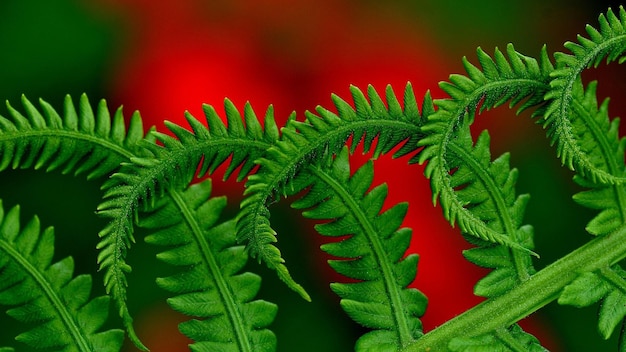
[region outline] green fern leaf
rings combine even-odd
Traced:
[[[477,282],[474,288],[474,293],[479,296],[488,297],[494,297],[508,291],[512,288],[529,278],[535,271],[527,255],[525,257],[505,246],[501,245],[489,245],[482,247],[478,247],[463,251],[464,257],[471,262],[482,267],[495,269]],[[516,231],[516,237],[528,248],[532,248],[532,227],[528,226],[523,226]]]
[[[300,122],[293,120],[282,130],[282,139],[270,148],[264,156],[256,161],[260,166],[258,172],[250,176],[246,185],[245,198],[242,202],[237,224],[238,240],[246,243],[250,254],[277,271],[278,275],[290,287],[307,299],[309,295],[290,277],[279,250],[273,245],[276,241],[276,233],[270,225],[268,204],[280,196],[297,193],[310,185],[307,178],[297,176],[306,166],[319,160],[325,155],[337,153],[352,136],[352,149],[362,140],[366,151],[370,150],[377,139],[374,155],[390,152],[395,146],[402,145],[394,155],[399,156],[408,154],[418,149],[418,142],[421,135],[419,128],[422,122],[411,86],[409,83],[404,92],[404,109],[389,86],[386,91],[386,104],[372,87],[368,87],[368,99],[357,87],[350,87],[355,108],[338,97],[333,95],[333,100],[338,113],[333,113],[321,107],[317,108],[318,116],[308,112],[306,121]],[[428,94],[424,101],[424,111],[432,111],[432,102]]]
[[[74,265],[71,256],[52,264],[54,245],[54,235],[51,227],[41,232],[39,220],[35,217],[22,228],[20,224],[19,207],[14,207],[5,215],[0,203],[0,284],[0,304],[15,306],[7,311],[8,315],[21,322],[38,324],[34,328],[17,336],[17,340],[30,346],[49,350],[78,351],[119,351],[123,341],[123,331],[118,329],[98,332],[107,318],[109,307],[109,297],[103,296],[89,300],[92,280],[90,275],[73,276]]]
[[[586,67],[598,65],[605,57],[608,62],[617,60],[626,49],[626,11],[620,7],[619,20],[612,11],[600,16],[600,32],[588,25],[587,30],[592,40],[579,36],[579,44],[567,43],[566,47],[572,51],[573,55],[561,55],[557,59],[560,69],[556,72],[552,90],[546,97],[554,99],[545,116],[553,140],[557,140],[562,159],[578,173],[573,179],[580,185],[589,189],[575,195],[574,200],[581,205],[601,211],[587,224],[586,230],[593,235],[606,235],[620,228],[626,221],[626,200],[624,154],[625,139],[619,137],[619,119],[610,120],[608,113],[608,99],[599,104],[596,96],[597,82],[592,82],[584,89],[579,75]],[[578,278],[564,289],[558,300],[559,303],[583,307],[601,301],[598,323],[598,328],[603,338],[608,339],[618,324],[624,324],[626,313],[626,288],[625,273],[619,266],[615,266],[581,274]]]
[[[603,268],[596,272],[586,272],[581,274],[570,284],[564,288],[558,299],[558,303],[564,305],[572,305],[578,307],[585,307],[596,303],[601,300],[602,302],[599,310],[598,319],[598,325],[599,331],[603,338],[608,340],[616,326],[624,321],[626,316],[626,272],[619,265],[615,265],[609,268]]]
[[[246,123],[246,132],[242,132],[240,116],[230,101],[226,100],[225,105],[230,126],[226,127],[214,110],[206,104],[203,108],[209,129],[191,115],[185,115],[194,133],[172,123],[166,124],[178,139],[153,131],[151,135],[159,139],[163,147],[149,140],[141,144],[153,155],[133,157],[103,185],[104,195],[103,201],[98,207],[98,214],[110,220],[106,227],[100,232],[101,242],[97,245],[100,252],[98,259],[101,270],[105,270],[105,284],[107,291],[112,294],[120,309],[120,313],[128,329],[132,331],[132,319],[126,306],[126,274],[131,268],[125,261],[126,253],[134,241],[133,228],[140,205],[145,209],[153,205],[153,201],[164,194],[168,187],[184,187],[191,181],[200,163],[200,176],[212,171],[232,156],[227,173],[227,178],[240,165],[239,178],[243,178],[253,167],[252,160],[258,158],[278,136],[278,130],[274,121],[272,108],[268,109],[263,132],[251,107],[247,104],[244,111],[244,119]],[[134,342],[141,347],[139,340],[135,337]]]
[[[548,134],[552,143],[557,145],[557,153],[563,163],[579,174],[595,183],[621,183],[626,182],[626,177],[618,170],[618,174],[597,165],[597,156],[590,154],[590,146],[587,142],[589,138],[582,141],[578,139],[580,135],[580,129],[573,125],[575,119],[585,118],[577,114],[575,105],[577,101],[574,97],[578,88],[582,71],[591,66],[598,66],[600,62],[606,58],[607,63],[619,59],[620,63],[624,60],[623,54],[626,49],[626,12],[620,5],[619,14],[619,19],[610,8],[606,15],[599,15],[600,32],[591,26],[587,26],[587,31],[592,39],[587,39],[582,36],[578,36],[578,43],[569,42],[564,45],[572,54],[555,53],[557,68],[553,74],[554,79],[550,84],[551,88],[545,98],[551,102],[544,113],[544,124],[548,129]],[[595,122],[591,120],[584,120],[584,123],[592,123],[586,128],[593,129]],[[592,131],[593,137],[603,137]]]
[[[547,350],[541,346],[538,340],[533,336],[526,333],[516,324],[509,329],[503,329],[491,334],[468,338],[457,337],[451,340],[448,346],[449,350],[455,352],[508,352],[513,351],[536,352],[547,352]]]
[[[156,232],[145,238],[148,243],[169,247],[166,251],[159,253],[156,257],[170,264],[184,268],[183,272],[169,277],[156,279],[159,286],[178,295],[167,300],[175,310],[206,320],[191,320],[180,324],[179,328],[184,334],[196,342],[190,347],[195,351],[274,351],[276,347],[276,338],[270,330],[264,328],[274,320],[277,309],[276,305],[262,300],[251,301],[260,289],[261,277],[250,272],[238,273],[247,262],[247,254],[243,246],[236,245],[234,220],[218,223],[218,218],[226,203],[225,197],[211,198],[211,181],[207,180],[201,183],[192,185],[185,192],[169,191],[170,197],[157,206],[147,217],[141,220],[140,225]]]
[[[457,139],[468,139],[462,135],[468,135],[467,128],[473,121],[476,113],[505,103],[510,100],[510,107],[521,103],[518,112],[543,102],[543,94],[548,88],[552,67],[544,48],[541,53],[539,62],[516,52],[511,44],[507,48],[508,60],[500,50],[496,49],[493,59],[479,48],[478,55],[482,70],[463,60],[469,77],[454,75],[450,76],[451,83],[443,82],[441,86],[453,99],[438,100],[434,102],[439,108],[436,113],[430,115],[422,130],[426,135],[420,142],[424,147],[419,156],[419,163],[428,162],[425,169],[426,176],[430,179],[433,193],[433,201],[440,200],[445,216],[452,224],[457,223],[463,232],[484,240],[528,252],[530,251],[510,237],[515,229],[511,224],[503,228],[493,227],[486,223],[487,212],[492,211],[508,218],[513,214],[506,215],[508,205],[498,204],[496,211],[489,207],[480,207],[470,210],[468,204],[481,204],[480,199],[464,199],[468,196],[477,196],[490,197],[494,202],[498,199],[500,191],[494,188],[496,184],[502,185],[505,181],[497,182],[496,175],[508,175],[505,179],[514,180],[508,172],[500,174],[498,170],[493,170],[486,174],[471,176],[473,172],[481,172],[479,167],[471,167],[471,163],[478,161],[477,165],[486,166],[489,161],[488,148],[478,147],[470,154],[464,151],[467,146],[457,145]],[[481,178],[481,182],[488,182],[486,190],[475,195],[471,195],[471,190],[476,187],[485,187],[475,181],[468,190],[456,189],[475,178]],[[464,163],[469,171],[455,176],[453,170]],[[502,160],[493,163],[491,169],[506,163]],[[515,193],[503,194],[508,203],[508,196]],[[524,207],[517,203],[513,208]]]
[[[408,345],[423,334],[419,317],[425,312],[426,298],[419,290],[406,288],[415,279],[418,257],[414,254],[403,257],[409,245],[412,232],[408,229],[399,229],[407,210],[407,203],[401,203],[380,214],[387,192],[386,185],[376,187],[369,191],[373,177],[373,169],[371,161],[359,169],[351,177],[348,156],[348,149],[344,147],[331,164],[308,168],[313,180],[312,188],[303,198],[293,203],[293,207],[306,210],[302,213],[307,218],[332,220],[327,223],[316,225],[316,231],[325,236],[350,236],[340,241],[322,245],[323,251],[342,259],[328,261],[332,268],[340,274],[360,281],[352,284],[332,283],[331,289],[341,297],[341,306],[352,319],[364,326],[374,330],[361,337],[356,344],[356,351],[368,351],[397,350]]]
[[[589,156],[593,158],[594,166],[599,170],[603,170],[612,175],[622,178],[625,174],[624,155],[625,138],[619,138],[619,119],[610,120],[608,114],[608,99],[598,106],[596,95],[597,82],[592,82],[585,91],[579,81],[575,86],[572,93],[575,100],[572,113],[572,130],[581,146]],[[578,184],[589,189],[574,196],[576,202],[587,207],[600,210],[599,214],[590,221],[586,228],[589,233],[595,235],[608,234],[626,222],[626,189],[624,185],[598,183],[577,174],[574,179]]]
[[[112,120],[104,100],[99,102],[95,115],[85,94],[79,100],[78,112],[69,95],[64,100],[64,113],[62,118],[46,101],[40,100],[41,111],[23,96],[22,101],[26,117],[7,103],[10,115],[8,119],[0,116],[0,171],[9,168],[44,168],[48,171],[59,169],[64,173],[87,174],[88,179],[100,177],[108,174],[119,167],[120,163],[136,155],[145,155],[145,150],[137,144],[143,139],[143,127],[138,114],[133,115],[127,132],[121,108],[117,110]]]
[[[489,146],[489,134],[485,131],[481,134],[474,145],[467,123],[462,125],[457,130],[455,142],[450,145],[450,154],[447,165],[455,170],[450,177],[451,185],[455,191],[454,199],[442,201],[442,205],[457,202],[456,206],[471,214],[464,217],[478,220],[495,233],[507,234],[508,240],[521,248],[533,249],[533,230],[531,226],[523,224],[523,216],[529,195],[516,196],[514,187],[517,179],[517,170],[509,168],[509,154],[505,154],[492,161]],[[463,252],[465,257],[476,265],[496,269],[479,281],[475,288],[475,293],[480,296],[493,297],[509,290],[516,285],[528,279],[535,272],[529,253],[525,251],[512,250],[509,246],[487,242],[473,241],[481,246]],[[443,206],[444,213],[452,222],[458,215],[454,214],[450,207]]]
[[[191,127],[193,132],[167,121],[166,125],[178,140],[162,133],[154,133],[164,145],[166,149],[155,149],[163,163],[171,163],[175,161],[180,168],[188,167],[194,170],[199,167],[197,178],[212,173],[229,159],[228,166],[225,172],[224,179],[228,178],[239,168],[237,180],[242,181],[252,170],[255,166],[254,161],[264,155],[266,149],[277,141],[279,137],[279,131],[275,121],[272,106],[269,107],[264,117],[263,127],[249,103],[244,106],[243,115],[239,112],[230,100],[226,99],[224,104],[227,124],[226,126],[212,106],[203,105],[204,112],[208,128],[187,112],[186,118]]]

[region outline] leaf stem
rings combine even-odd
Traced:
[[[531,314],[552,301],[557,299],[563,288],[570,283],[582,272],[594,271],[614,264],[626,257],[626,224],[612,233],[592,240],[538,272],[528,280],[522,283],[503,295],[487,300],[462,314],[448,321],[439,327],[426,334],[415,343],[407,347],[403,351],[446,351],[448,344],[453,337],[472,337],[492,332],[497,329],[509,326]]]

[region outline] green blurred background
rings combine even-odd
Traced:
[[[277,105],[277,111],[312,109],[316,104],[327,104],[331,92],[346,91],[347,83],[337,78],[349,70],[367,69],[367,73],[346,80],[405,82],[430,74],[428,82],[446,79],[448,73],[462,72],[461,57],[466,55],[473,63],[477,46],[489,52],[510,42],[521,52],[535,57],[544,43],[550,52],[562,49],[562,43],[584,32],[584,24],[596,24],[598,14],[620,2],[598,1],[450,1],[324,1],[293,3],[286,1],[259,2],[253,6],[246,1],[162,1],[158,5],[148,1],[2,0],[0,4],[0,98],[19,108],[22,93],[32,100],[42,98],[60,110],[63,96],[87,93],[93,102],[106,97],[111,110],[124,103],[126,115],[138,107],[147,121],[160,127],[160,119],[181,119],[180,106],[197,110],[203,102],[219,105],[224,95],[237,97],[257,93]],[[501,118],[511,114],[501,108],[481,118],[479,128],[491,128],[495,152],[512,151],[512,164],[521,170],[518,191],[534,196],[526,218],[535,228],[537,249],[542,256],[538,269],[588,240],[583,228],[592,214],[570,201],[576,188],[571,181],[571,173],[561,168],[541,129],[526,117]],[[0,174],[0,196],[6,209],[19,203],[25,219],[37,214],[44,225],[54,225],[57,236],[57,258],[74,255],[78,273],[95,272],[97,233],[105,223],[93,213],[100,200],[99,183],[43,171],[8,170]],[[359,330],[346,318],[306,257],[316,255],[311,243],[294,236],[282,236],[280,245],[292,266],[295,277],[306,279],[305,287],[312,287],[314,302],[306,306],[270,274],[265,275],[261,296],[280,304],[279,315],[272,328],[279,336],[279,350],[320,351],[349,351]],[[128,259],[134,269],[130,277],[129,301],[147,344],[154,351],[185,350],[185,341],[174,332],[164,335],[159,324],[171,326],[182,318],[169,312],[163,302],[166,294],[154,285],[154,278],[169,272],[154,260],[155,249],[142,245],[141,234]],[[580,309],[550,305],[537,315],[547,332],[550,346],[556,351],[616,350],[616,338],[604,343],[596,331],[596,307]],[[213,81],[189,82],[184,78],[195,73],[190,65],[187,72],[172,71],[171,77],[161,78],[165,68],[196,53],[172,53],[164,59],[154,59],[156,54],[179,46],[183,48],[221,48],[211,58],[227,53],[221,61],[206,61],[206,66],[221,70],[220,62],[234,65],[223,70],[242,70],[248,74],[238,85],[233,76],[216,76]],[[272,218],[282,234],[297,232],[304,225],[287,205],[278,205]],[[624,69],[612,67],[595,73],[610,84],[600,85],[603,94],[618,96]],[[390,58],[405,54],[418,60],[408,63],[412,75],[403,76],[403,71],[375,71]],[[0,345],[11,345],[13,336],[22,328],[3,313],[0,317]],[[351,43],[359,58],[350,58],[350,53],[340,54],[342,43]],[[610,115],[622,115],[624,106],[614,97]],[[100,273],[96,273],[94,292],[102,294]],[[179,98],[180,105],[168,104],[168,96]],[[429,65],[437,65],[436,75],[431,72]],[[437,85],[429,85],[437,97]],[[376,50],[381,43],[392,45]],[[354,18],[355,25],[343,25]],[[215,71],[201,72],[203,77]],[[184,88],[194,88],[186,95]],[[205,63],[199,60],[200,71]]]

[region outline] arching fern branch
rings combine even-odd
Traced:
[[[413,254],[403,258],[411,238],[411,229],[399,229],[406,214],[408,203],[400,203],[381,213],[387,193],[386,185],[380,185],[369,191],[373,178],[373,166],[371,161],[360,168],[351,177],[347,148],[343,148],[334,161],[322,162],[317,166],[311,166],[296,178],[312,182],[311,189],[304,197],[293,203],[293,207],[307,210],[302,213],[307,218],[331,220],[327,223],[316,225],[316,230],[322,235],[335,237],[348,236],[340,241],[323,245],[322,249],[341,260],[332,260],[328,263],[339,273],[360,282],[348,284],[333,283],[330,288],[342,298],[341,306],[353,320],[366,327],[374,330],[362,336],[356,343],[356,351],[396,351],[412,343],[422,335],[422,327],[419,318],[425,312],[427,300],[419,290],[406,288],[416,276],[418,256]]]
[[[14,168],[44,168],[49,171],[59,169],[64,173],[87,173],[87,178],[95,178],[109,174],[119,167],[122,162],[129,160],[133,157],[150,155],[149,151],[139,145],[144,138],[144,132],[142,122],[138,112],[132,115],[127,130],[121,108],[117,110],[112,119],[104,100],[101,100],[94,114],[87,96],[83,94],[80,98],[77,110],[69,95],[65,98],[63,106],[64,110],[63,116],[59,115],[51,105],[40,99],[41,112],[23,96],[22,101],[25,111],[25,116],[8,104],[9,118],[0,117],[0,171],[10,166]],[[118,304],[120,315],[125,323],[129,337],[139,345],[141,345],[134,332],[128,310],[120,297],[125,297],[125,281],[118,275],[105,275],[105,285]],[[113,257],[106,261],[101,261],[102,270],[113,266],[117,270],[126,270],[126,264],[118,257]],[[125,242],[117,242],[120,247],[125,246]]]
[[[244,246],[236,246],[234,220],[218,223],[220,214],[226,203],[226,197],[211,198],[211,181],[207,180],[193,185],[183,192],[168,189],[169,197],[164,197],[150,214],[140,220],[140,225],[155,231],[145,239],[149,243],[169,247],[166,251],[159,253],[158,258],[168,263],[185,269],[180,273],[169,277],[156,279],[159,286],[178,295],[167,300],[173,308],[185,314],[206,319],[188,321],[180,324],[179,328],[184,334],[196,342],[191,346],[192,350],[231,351],[274,351],[276,347],[276,335],[264,328],[273,321],[277,309],[276,305],[260,300],[251,301],[260,289],[261,277],[250,272],[238,273],[248,261]]]
[[[149,208],[154,199],[158,198],[169,188],[185,187],[200,166],[199,177],[211,172],[232,157],[225,177],[229,177],[241,165],[238,178],[242,179],[254,166],[253,160],[259,157],[278,137],[278,129],[274,121],[273,111],[270,107],[266,114],[263,129],[250,105],[246,105],[243,118],[231,102],[226,99],[225,104],[228,126],[225,126],[221,119],[209,105],[202,106],[209,129],[191,115],[186,113],[187,120],[192,127],[193,133],[181,127],[171,123],[166,124],[178,139],[156,132],[150,133],[163,143],[163,147],[150,140],[141,144],[155,156],[131,158],[131,162],[123,164],[122,168],[103,186],[105,192],[103,201],[98,207],[98,213],[110,221],[100,233],[101,241],[98,246],[100,253],[98,259],[102,269],[106,270],[105,281],[108,292],[112,292],[114,298],[120,307],[120,313],[129,327],[133,324],[126,305],[126,273],[131,269],[125,261],[127,251],[134,240],[133,231],[139,205]],[[136,339],[135,344],[142,346]]]
[[[0,304],[14,306],[6,313],[21,322],[39,324],[31,330],[17,336],[17,340],[33,347],[49,350],[78,351],[118,351],[121,347],[124,335],[122,330],[111,330],[98,332],[106,320],[108,314],[109,296],[102,296],[89,300],[92,282],[90,274],[73,277],[74,262],[71,256],[51,264],[54,252],[54,235],[51,227],[41,232],[39,220],[35,217],[22,228],[20,224],[19,207],[14,207],[5,215],[0,202]]]
[[[588,141],[576,139],[579,135],[573,125],[573,116],[584,117],[576,114],[576,101],[574,93],[582,72],[588,67],[597,66],[606,58],[607,63],[617,60],[621,63],[626,59],[623,54],[626,49],[626,12],[620,5],[619,19],[612,10],[599,16],[600,31],[589,25],[585,28],[591,39],[578,35],[578,43],[568,42],[564,45],[573,54],[555,53],[557,68],[553,74],[554,79],[550,84],[551,88],[545,98],[551,101],[544,115],[544,124],[548,129],[548,134],[552,143],[556,143],[558,156],[572,170],[576,169],[577,173],[593,182],[608,183],[625,183],[626,179],[623,174],[614,174],[610,172],[622,170],[609,170],[601,168],[596,162],[596,155],[591,155]],[[611,156],[603,156],[603,160]]]
[[[78,112],[69,95],[64,100],[64,113],[62,118],[47,101],[40,100],[42,113],[28,100],[22,95],[22,103],[26,113],[26,117],[7,102],[9,118],[0,117],[0,171],[8,167],[17,168],[44,168],[48,171],[59,169],[64,173],[74,172],[75,174],[88,173],[87,178],[90,179],[107,175],[117,168],[122,161],[126,161],[135,156],[146,155],[146,151],[137,143],[144,138],[143,127],[138,114],[133,114],[127,132],[121,107],[117,110],[112,120],[105,101],[100,100],[95,115],[85,94],[80,97]]]
[[[404,92],[404,109],[389,86],[386,91],[386,104],[372,87],[368,87],[368,99],[355,87],[351,87],[355,108],[336,96],[332,97],[338,113],[333,113],[321,107],[317,108],[318,116],[308,112],[306,121],[302,122],[291,120],[284,129],[281,140],[269,149],[262,159],[256,160],[260,167],[257,173],[250,176],[245,189],[246,198],[242,201],[237,226],[239,241],[245,242],[251,255],[276,270],[281,279],[306,298],[308,297],[301,287],[289,276],[278,249],[274,245],[277,235],[270,225],[268,204],[279,196],[298,192],[306,187],[306,183],[298,185],[292,181],[295,175],[306,166],[319,160],[323,155],[337,153],[351,136],[353,141],[352,149],[363,139],[365,152],[371,149],[374,140],[378,140],[374,151],[375,155],[386,153],[405,141],[403,146],[396,152],[395,156],[405,155],[417,149],[417,143],[421,135],[420,128],[422,121],[411,85],[409,83]],[[424,101],[424,114],[430,114],[432,110],[432,103],[428,94]]]
[[[498,229],[491,227],[482,219],[480,214],[467,207],[467,200],[461,198],[455,187],[459,185],[453,178],[453,169],[458,166],[459,154],[453,155],[454,142],[464,124],[470,125],[475,117],[476,111],[480,112],[503,104],[510,101],[510,106],[521,104],[517,113],[543,102],[543,96],[547,89],[553,67],[544,48],[541,52],[539,61],[522,55],[515,51],[512,45],[507,46],[508,60],[500,50],[495,50],[494,59],[478,48],[478,56],[482,69],[476,67],[464,58],[464,65],[469,77],[458,75],[450,75],[451,83],[445,82],[441,83],[441,87],[452,98],[434,101],[439,108],[436,113],[428,117],[428,121],[422,130],[428,135],[419,142],[425,147],[420,153],[419,163],[428,162],[425,171],[426,176],[430,178],[434,202],[439,198],[445,216],[452,224],[457,223],[463,232],[487,241],[505,245],[509,247],[528,252],[529,250],[511,238],[511,234],[502,232],[513,228],[504,228]],[[498,211],[504,211],[501,206]]]

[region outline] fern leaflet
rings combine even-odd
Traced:
[[[541,53],[539,63],[534,59],[524,56],[515,51],[512,45],[507,46],[508,61],[501,51],[495,50],[494,59],[480,49],[477,54],[483,70],[476,67],[464,58],[464,64],[469,77],[458,75],[449,76],[452,83],[443,82],[440,87],[450,95],[451,99],[438,100],[434,102],[439,108],[436,112],[428,117],[428,121],[422,129],[428,135],[419,143],[425,147],[420,153],[419,163],[428,162],[425,171],[426,176],[430,178],[434,201],[439,198],[445,216],[452,224],[457,223],[463,232],[487,241],[505,245],[512,248],[528,252],[529,250],[511,239],[510,234],[502,233],[508,228],[496,229],[491,227],[481,219],[481,215],[468,208],[465,200],[460,198],[451,172],[458,166],[459,155],[452,157],[454,144],[463,125],[470,125],[473,121],[476,113],[509,102],[511,107],[521,102],[518,112],[543,102],[543,94],[548,88],[549,77],[552,67],[544,48]],[[468,164],[471,160],[462,160]],[[450,161],[455,160],[456,164]]]
[[[321,107],[317,108],[318,116],[308,112],[306,121],[299,122],[292,119],[282,131],[282,139],[268,149],[266,155],[257,161],[260,166],[258,172],[250,176],[246,185],[245,198],[242,202],[237,224],[238,240],[246,242],[250,254],[277,271],[280,278],[307,300],[309,296],[289,275],[279,251],[274,245],[277,235],[270,225],[268,204],[275,198],[281,195],[293,194],[307,187],[306,181],[300,185],[292,181],[304,167],[321,159],[324,155],[337,153],[351,136],[353,141],[352,149],[362,140],[366,151],[370,150],[376,137],[378,141],[374,151],[375,155],[386,153],[404,142],[403,146],[396,152],[396,156],[408,154],[418,148],[417,143],[421,134],[419,128],[422,121],[410,83],[404,90],[404,109],[389,86],[386,91],[387,105],[372,87],[368,87],[368,100],[358,88],[351,87],[355,108],[336,96],[332,97],[338,113],[333,113]],[[427,94],[424,104],[426,113],[430,113],[433,106]]]
[[[76,174],[87,173],[87,178],[91,179],[107,175],[119,167],[120,163],[145,152],[138,144],[143,138],[143,128],[138,114],[133,115],[127,132],[121,108],[117,110],[112,120],[104,100],[100,100],[95,115],[85,94],[80,97],[78,113],[69,95],[64,99],[64,113],[62,118],[46,101],[40,100],[42,113],[26,98],[22,96],[22,103],[26,112],[26,117],[7,103],[10,119],[0,117],[0,171],[8,167],[17,168],[44,168],[48,171],[59,169],[64,173],[74,172]]]
[[[523,216],[529,195],[515,196],[515,187],[518,170],[509,168],[509,154],[505,154],[492,161],[489,146],[489,136],[486,131],[480,134],[474,146],[468,124],[464,123],[458,130],[455,141],[449,145],[450,154],[447,160],[449,167],[455,170],[450,177],[451,186],[455,189],[455,197],[473,216],[497,233],[507,234],[508,240],[524,248],[533,249],[533,230],[531,226],[523,224]],[[469,240],[481,246],[463,252],[466,258],[477,265],[496,269],[479,281],[475,288],[475,293],[480,296],[493,297],[509,290],[514,286],[528,279],[535,272],[528,252],[514,250],[504,245],[472,239]],[[447,218],[454,220],[452,212]],[[444,213],[450,210],[444,207]]]
[[[563,163],[583,176],[594,182],[605,183],[624,183],[626,179],[620,170],[616,170],[621,174],[613,174],[614,170],[604,169],[598,166],[596,160],[597,155],[591,155],[588,139],[578,140],[579,135],[573,125],[572,116],[576,116],[574,91],[579,83],[581,72],[591,66],[597,66],[605,58],[609,62],[619,59],[620,63],[624,61],[623,53],[626,49],[626,12],[620,5],[619,18],[610,10],[599,17],[600,31],[588,25],[586,29],[591,39],[578,35],[578,43],[568,42],[564,45],[573,54],[555,53],[557,68],[553,74],[554,80],[550,83],[551,89],[545,96],[550,103],[544,114],[544,125],[548,127],[548,134],[553,144],[557,143],[557,152]]]
[[[624,177],[625,172],[624,159],[624,147],[626,140],[619,137],[619,119],[609,120],[607,99],[599,107],[596,95],[597,82],[591,82],[585,91],[579,79],[572,86],[572,96],[571,131],[578,141],[580,147],[593,161],[593,168],[619,178]],[[617,263],[610,267],[604,267],[594,272],[586,272],[579,275],[577,279],[565,287],[558,299],[558,303],[583,307],[602,301],[598,317],[598,328],[603,338],[608,339],[618,324],[623,323],[626,315],[625,303],[626,299],[626,273]],[[574,200],[581,205],[601,211],[589,223],[586,228],[591,235],[608,235],[623,227],[626,220],[626,186],[622,183],[613,183],[607,179],[602,180],[587,173],[582,172],[573,178],[578,184],[589,189],[575,195]],[[622,331],[620,341],[626,338]]]
[[[95,115],[86,95],[80,96],[78,110],[68,95],[63,104],[64,112],[62,117],[46,101],[40,100],[41,112],[23,96],[22,101],[25,111],[25,116],[8,104],[9,119],[0,116],[0,171],[9,167],[18,168],[44,168],[48,171],[59,169],[64,173],[74,172],[74,174],[87,173],[87,179],[95,178],[110,174],[124,162],[136,156],[146,156],[150,153],[140,145],[144,138],[143,124],[138,113],[132,115],[127,130],[121,108],[117,110],[112,118],[103,99],[99,102]],[[132,320],[125,305],[120,303],[119,297],[126,296],[117,289],[113,293],[131,339],[139,344],[131,324]],[[125,270],[124,263],[119,263],[117,257],[100,267],[105,268],[109,265]],[[111,276],[105,274],[105,285],[110,288]]]
[[[585,307],[602,300],[598,317],[598,328],[603,338],[608,339],[617,325],[624,322],[626,314],[626,272],[617,265],[614,266],[602,268],[594,272],[585,272],[578,276],[572,283],[565,287],[558,299],[559,304],[572,305],[578,307]],[[623,339],[624,331],[622,330],[621,334]]]
[[[501,329],[492,334],[484,335],[468,338],[458,337],[451,340],[448,346],[449,350],[453,352],[471,352],[478,351],[501,352],[517,351],[522,352],[546,352],[547,350],[541,346],[535,337],[526,333],[516,324],[509,329]]]
[[[51,264],[54,250],[54,235],[51,227],[41,232],[39,220],[35,217],[22,228],[19,217],[19,207],[14,207],[5,215],[0,203],[0,284],[0,304],[15,306],[7,311],[7,314],[22,322],[39,324],[31,330],[18,335],[16,339],[30,346],[46,349],[69,351],[118,351],[121,347],[123,339],[123,331],[118,329],[98,332],[108,316],[109,296],[102,296],[89,300],[92,280],[90,275],[80,275],[72,278],[74,268],[73,259],[69,257]]]
[[[608,114],[608,100],[606,100],[598,107],[596,92],[597,83],[593,81],[584,92],[582,85],[579,81],[573,88],[573,96],[575,100],[572,116],[572,131],[589,156],[594,160],[594,167],[618,177],[624,177],[625,173],[624,158],[624,147],[626,140],[619,137],[619,119],[610,120]],[[589,222],[586,228],[588,232],[594,235],[602,235],[610,233],[626,222],[626,190],[625,185],[595,182],[581,175],[576,175],[574,179],[579,185],[590,189],[575,195],[574,200],[578,203],[589,208],[601,210],[599,214]]]
[[[420,317],[426,308],[426,298],[419,290],[406,288],[415,279],[418,257],[414,254],[403,258],[411,237],[410,229],[399,229],[407,209],[407,203],[399,204],[380,214],[387,192],[385,184],[368,191],[373,180],[373,169],[371,161],[350,176],[347,148],[344,148],[329,165],[308,168],[312,177],[305,177],[314,180],[310,190],[304,197],[294,203],[293,207],[305,210],[303,216],[315,219],[331,219],[328,223],[316,225],[316,230],[322,235],[335,237],[349,236],[339,242],[324,244],[322,249],[332,255],[346,260],[332,260],[328,263],[339,273],[360,282],[349,284],[333,283],[330,288],[342,298],[341,306],[354,321],[374,330],[364,335],[357,341],[356,351],[399,350],[422,336]]]
[[[273,333],[264,328],[272,322],[276,313],[276,305],[260,300],[251,301],[259,290],[261,281],[259,276],[248,272],[237,274],[247,262],[247,255],[243,246],[235,246],[235,221],[217,222],[226,201],[225,197],[211,198],[211,181],[207,180],[201,183],[192,185],[184,192],[173,191],[146,217],[141,220],[140,225],[156,231],[145,238],[148,243],[169,247],[157,257],[170,264],[184,268],[183,272],[169,277],[156,279],[159,286],[178,295],[167,301],[175,309],[189,315],[207,319],[186,321],[180,325],[181,332],[196,341],[190,348],[200,351],[274,351],[276,346],[276,339]]]

